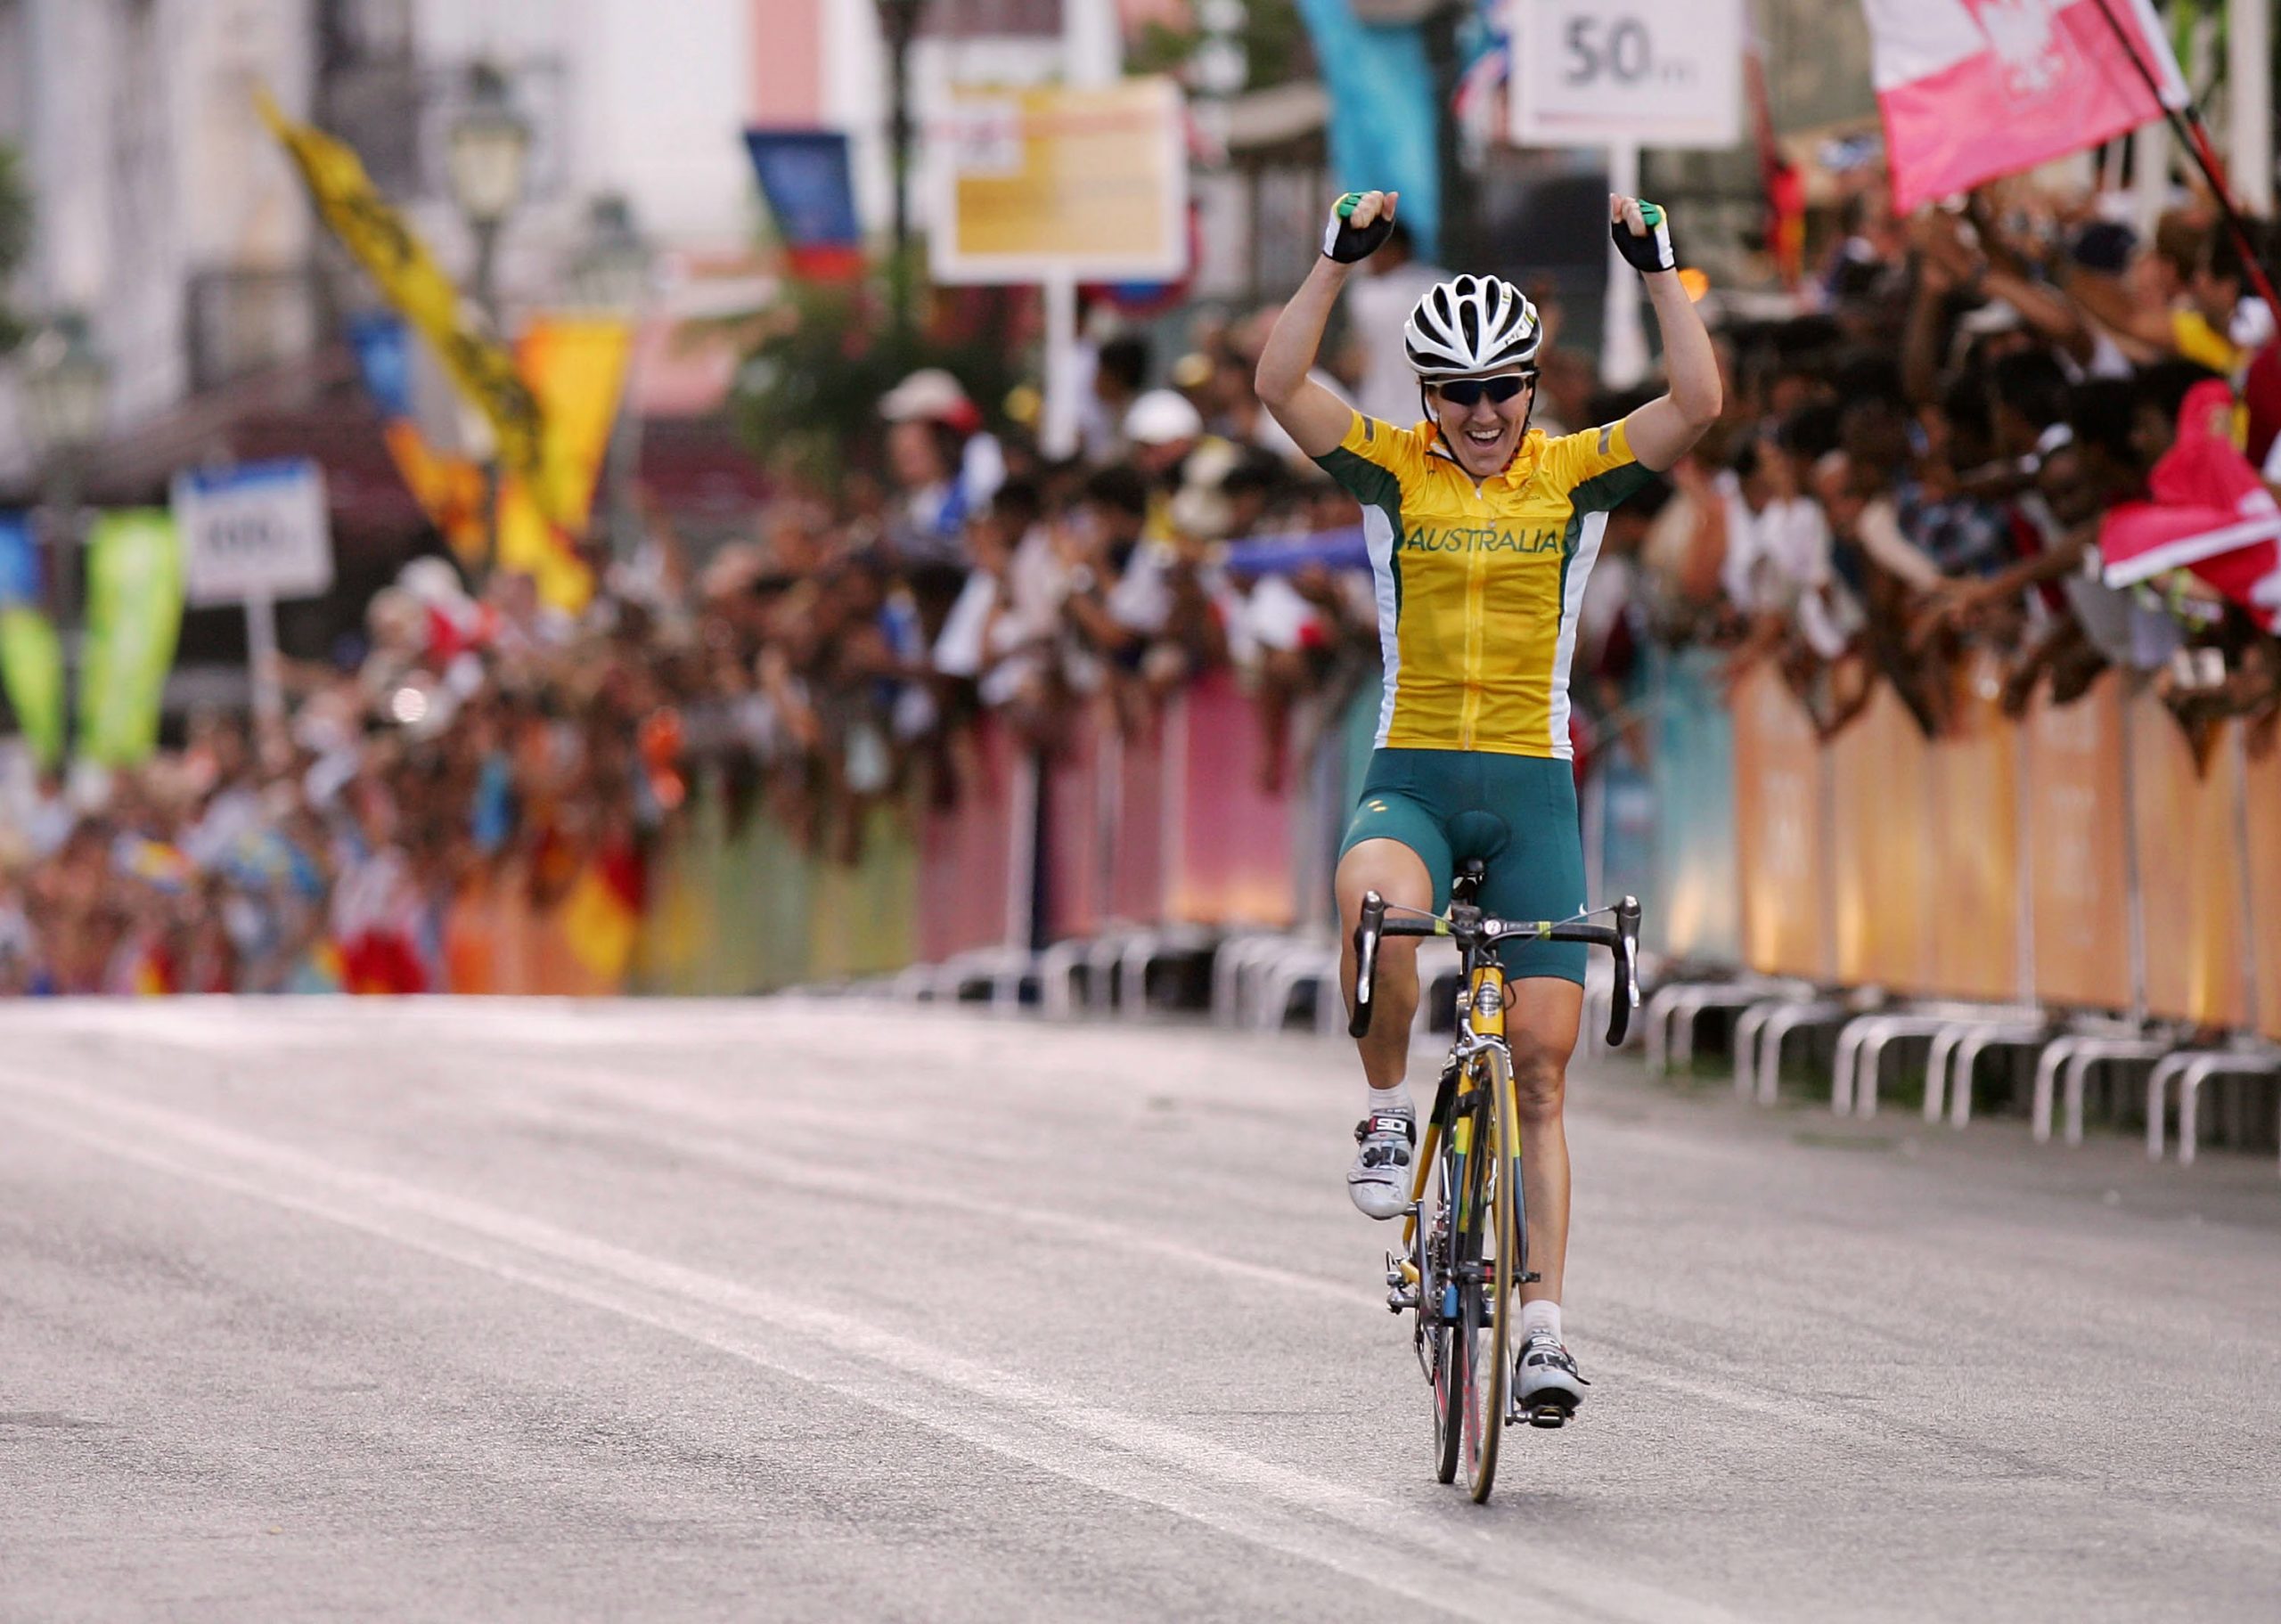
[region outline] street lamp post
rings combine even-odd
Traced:
[[[506,77],[493,64],[479,61],[470,69],[468,103],[450,129],[447,151],[448,177],[453,195],[474,237],[477,250],[472,296],[495,334],[503,337],[495,287],[496,249],[503,224],[521,198],[531,136],[530,126],[513,106]],[[481,573],[486,578],[497,558],[499,543],[499,466],[495,446],[485,470],[485,538]]]
[[[79,606],[78,559],[84,464],[88,451],[101,440],[106,425],[110,375],[110,363],[96,346],[85,316],[69,312],[55,318],[29,346],[20,388],[29,427],[42,460],[48,534],[48,605],[63,647],[67,673],[77,665]]]
[[[909,52],[926,6],[926,0],[877,0],[877,7],[887,49],[889,81],[889,137],[893,185],[892,210],[894,261],[891,267],[890,291],[895,328],[899,333],[907,330],[910,315],[908,251],[910,233],[908,182],[913,134],[911,110]]]

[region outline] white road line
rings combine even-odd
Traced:
[[[1494,1619],[1509,1616],[1517,1595],[1552,1593],[1565,1612],[1651,1624],[1731,1620],[1736,1615],[1549,1549],[1518,1549],[1492,1539],[1491,1524],[1463,1531],[1385,1500],[927,1345],[811,1302],[654,1258],[503,1209],[372,1172],[359,1171],[165,1107],[120,1100],[11,1068],[0,1070],[12,1114],[115,1156],[326,1220],[641,1322],[1102,1491],[1156,1505],[1247,1541],[1334,1571],[1418,1604]],[[851,1381],[828,1351],[858,1358],[928,1384]],[[1438,1560],[1430,1574],[1413,1559],[1423,1553]]]

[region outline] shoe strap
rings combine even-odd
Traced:
[[[1356,1125],[1355,1137],[1358,1142],[1376,1135],[1399,1132],[1410,1144],[1415,1144],[1415,1123],[1412,1116],[1398,1113],[1373,1113]]]

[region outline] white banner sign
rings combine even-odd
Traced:
[[[273,600],[320,596],[333,583],[333,557],[323,473],[314,461],[294,460],[247,464],[219,470],[185,470],[174,480],[172,503],[184,545],[186,600],[191,607],[206,608],[264,599]]]
[[[1511,84],[1512,139],[1522,145],[1619,145],[1714,149],[1736,146],[1743,137],[1741,70],[1746,46],[1743,0],[1508,0],[1514,64]]]

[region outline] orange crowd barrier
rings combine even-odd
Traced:
[[[1966,671],[1948,732],[1931,741],[1889,690],[1827,745],[1773,670],[1748,673],[1733,692],[1735,788],[1745,956],[1751,968],[1902,993],[2138,1012],[2209,1028],[2281,1032],[2281,748],[2252,747],[2238,722],[2223,727],[2201,758],[2160,699],[2111,673],[2072,706],[2040,700],[2021,724],[2001,714],[1992,668]]]
[[[2135,1005],[2129,843],[2131,836],[2125,790],[2121,679],[2111,673],[2073,705],[2056,706],[2040,695],[2024,723],[2031,939],[2033,955],[2033,991],[2040,1000],[2062,1007],[2127,1010]]]
[[[1827,980],[1835,969],[1830,934],[1830,883],[1827,800],[1828,768],[1811,720],[1772,669],[1762,665],[1743,674],[1732,696],[1735,812],[1745,962],[1760,973]]]
[[[2281,1041],[2281,740],[2270,731],[2244,740],[2244,778],[2246,868],[2256,972],[2253,986],[2259,1029],[2268,1037]]]
[[[2144,949],[2144,1002],[2148,1014],[2215,1027],[2239,1027],[2248,1019],[2247,886],[2241,836],[2244,788],[2236,724],[2228,724],[2201,770],[2182,731],[2157,700],[2146,694],[2134,696],[2125,712]]]

